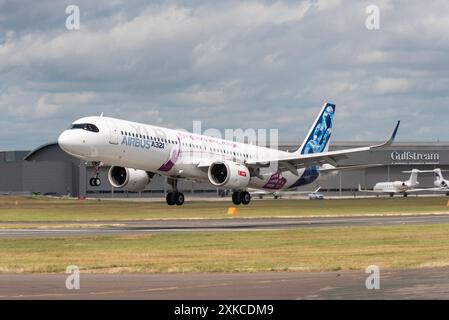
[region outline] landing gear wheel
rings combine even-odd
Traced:
[[[175,195],[175,204],[179,206],[183,205],[184,201],[184,197],[183,193],[179,192],[176,192]]]
[[[173,192],[168,192],[166,196],[166,200],[167,204],[171,206],[175,205],[175,193]]]
[[[407,197],[408,196],[407,193],[403,193],[405,194],[402,196]]]
[[[232,196],[232,200],[233,204],[238,205],[240,205],[242,203],[241,192],[233,192]]]
[[[249,204],[251,200],[251,196],[250,196],[249,192],[245,191],[246,192],[241,192],[240,196],[241,198],[241,202],[244,206],[245,205]]]
[[[95,169],[95,176],[90,179],[89,181],[89,185],[93,187],[99,187],[101,184],[101,180],[99,177],[99,171],[102,164],[101,162],[94,162],[92,163]]]
[[[91,177],[89,181],[89,185],[93,187],[99,187],[101,184],[101,179],[97,177]]]

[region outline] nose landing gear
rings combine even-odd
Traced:
[[[89,182],[90,186],[95,187],[99,187],[101,184],[101,180],[99,177],[99,169],[102,164],[99,162],[93,162],[93,164],[95,168],[95,176],[91,178],[90,178]]]
[[[98,176],[90,178],[89,182],[90,186],[95,187],[99,187],[101,184],[101,179]]]

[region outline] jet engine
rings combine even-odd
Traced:
[[[396,188],[400,189],[409,188],[415,187],[419,185],[419,182],[417,181],[413,184],[409,181],[395,181],[394,183],[393,181],[393,186]]]
[[[444,187],[448,187],[448,185],[446,181],[447,180],[440,180],[436,183],[438,184],[439,182],[439,186]]]
[[[143,191],[151,179],[149,175],[146,171],[137,169],[121,167],[117,166],[112,166],[108,173],[108,178],[112,186],[118,188],[122,188],[127,191],[135,192],[139,192]]]
[[[397,188],[402,188],[407,187],[407,183],[402,181],[394,181],[393,184],[394,187]]]
[[[224,187],[234,189],[242,189],[247,187],[250,179],[250,174],[248,169],[245,165],[230,161],[216,161],[209,167],[208,172],[208,177],[211,183],[216,186]]]

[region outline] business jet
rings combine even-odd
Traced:
[[[400,122],[398,121],[390,139],[381,144],[344,150],[328,151],[336,107],[334,103],[325,103],[301,146],[294,152],[289,152],[196,134],[102,116],[85,117],[74,121],[71,126],[60,134],[57,144],[67,153],[82,160],[92,162],[96,169],[96,175],[89,180],[93,187],[101,184],[98,174],[100,165],[109,165],[108,178],[113,187],[136,192],[142,191],[156,174],[166,176],[172,190],[166,194],[167,205],[181,205],[185,202],[183,193],[178,191],[177,180],[182,179],[200,182],[208,182],[215,186],[233,190],[232,200],[235,205],[250,203],[251,196],[247,189],[252,188],[266,190],[286,190],[310,184],[320,176],[320,169],[334,171],[339,169],[335,164],[340,160],[345,159],[351,154],[368,152],[391,145],[395,138]]]
[[[360,183],[358,187],[358,191],[368,193],[385,194],[389,194],[392,198],[396,194],[401,194],[405,197],[407,197],[408,193],[414,193],[424,191],[433,191],[433,188],[415,188],[420,184],[417,180],[418,174],[421,171],[417,169],[413,169],[410,171],[401,171],[404,173],[411,173],[410,178],[404,181],[384,182],[379,182],[375,184],[372,190],[365,189],[361,189]]]
[[[430,190],[435,191],[446,192],[446,195],[449,195],[449,180],[445,179],[442,174],[442,171],[448,171],[446,170],[442,170],[439,168],[435,168],[437,169],[429,170],[421,170],[418,172],[423,173],[434,173],[435,175],[434,186],[437,188],[433,188]]]
[[[287,190],[271,191],[259,189],[256,189],[248,188],[247,191],[250,192],[251,196],[258,196],[260,200],[261,198],[262,200],[264,196],[271,196],[275,199],[280,199],[285,196],[307,195],[310,197],[314,194],[317,194],[321,187],[319,187],[314,191],[307,191]]]

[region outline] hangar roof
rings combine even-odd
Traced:
[[[45,144],[28,153],[22,160],[29,161],[63,161],[80,162],[77,159],[69,155],[62,151],[62,150],[56,142]]]

